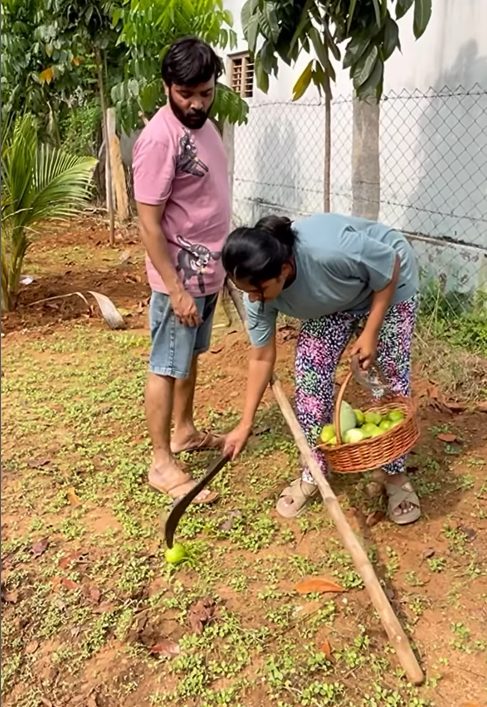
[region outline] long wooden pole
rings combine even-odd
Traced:
[[[424,681],[424,674],[418,662],[407,637],[378,579],[365,551],[348,522],[333,491],[313,456],[312,452],[278,377],[274,374],[271,384],[271,389],[292,434],[303,459],[319,489],[328,512],[334,523],[344,545],[350,554],[355,567],[362,579],[371,601],[377,612],[391,644],[395,649],[398,659],[408,678],[413,684],[418,685]],[[246,314],[238,291],[229,280],[227,286],[234,305],[244,325],[246,321]]]

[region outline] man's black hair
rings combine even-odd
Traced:
[[[162,65],[162,78],[165,84],[169,87],[173,84],[184,86],[193,86],[210,81],[214,77],[216,81],[223,72],[223,63],[211,47],[206,43],[194,37],[185,37],[173,43],[164,57]]]

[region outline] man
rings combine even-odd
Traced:
[[[134,188],[142,240],[147,252],[146,267],[152,294],[150,306],[151,349],[149,371],[145,394],[146,415],[153,449],[153,459],[148,475],[149,485],[178,499],[196,484],[175,458],[176,453],[222,447],[222,439],[210,433],[196,430],[193,418],[193,404],[197,371],[197,357],[209,348],[213,316],[219,291],[224,281],[221,252],[230,225],[230,200],[225,153],[220,135],[208,117],[215,95],[216,81],[222,72],[222,63],[210,46],[194,38],[185,38],[173,43],[163,61],[162,74],[168,104],[159,110],[142,132],[134,148]],[[216,499],[217,493],[205,490],[196,497],[195,503],[209,503]],[[172,419],[174,423],[172,438],[170,432]]]

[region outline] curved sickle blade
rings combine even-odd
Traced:
[[[200,479],[193,488],[174,505],[167,519],[164,530],[166,546],[170,549],[173,545],[174,535],[180,520],[185,511],[192,501],[230,460],[228,456],[221,456],[210,467],[205,476]]]

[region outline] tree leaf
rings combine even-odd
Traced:
[[[45,83],[50,84],[54,78],[54,70],[52,66],[48,67],[42,71],[39,75],[39,79],[41,83]]]
[[[349,32],[354,13],[357,0],[351,0],[350,5],[348,10],[347,31],[348,32]]]
[[[34,558],[40,557],[47,549],[49,545],[49,538],[43,538],[33,544],[31,548],[31,552]]]
[[[154,644],[150,649],[150,653],[161,656],[169,657],[178,656],[181,652],[180,646],[175,642],[168,639],[164,639]]]
[[[366,82],[357,89],[357,95],[361,98],[367,98],[374,97],[378,99],[382,91],[382,85],[384,65],[380,57],[378,57],[371,73]]]
[[[432,4],[431,0],[415,0],[414,9],[414,16],[413,29],[416,39],[422,36],[430,20],[432,9]]]
[[[293,101],[298,100],[305,92],[309,85],[311,81],[312,76],[313,60],[311,60],[305,68],[300,76],[297,80],[293,88]]]
[[[386,518],[385,514],[382,510],[378,510],[369,514],[366,519],[365,523],[367,527],[373,527]]]
[[[365,83],[371,74],[375,66],[378,55],[378,49],[375,44],[370,46],[366,53],[362,57],[357,64],[353,67],[351,72],[353,80],[354,88],[358,89],[361,85]]]
[[[383,42],[383,61],[386,61],[392,54],[396,48],[400,48],[399,33],[399,29],[397,23],[390,17],[388,17],[385,24]]]
[[[380,27],[382,23],[381,22],[381,8],[378,0],[372,0],[373,5],[375,14],[376,23],[378,27]]]
[[[79,588],[79,584],[73,580],[69,578],[64,577],[60,579],[60,583],[64,588],[70,591],[75,590]]]
[[[311,27],[309,31],[309,35],[311,39],[312,43],[318,59],[325,70],[326,70],[330,64],[330,60],[328,54],[328,49],[323,38],[315,27]]]
[[[261,56],[261,51],[255,56],[255,61],[254,70],[258,88],[265,93],[267,93],[269,86],[269,75],[265,72],[263,68]]]
[[[320,651],[329,659],[331,659],[332,653],[332,649],[329,641],[325,638],[322,642],[319,647]]]
[[[123,318],[110,298],[104,294],[92,291],[88,291],[96,300],[102,315],[107,324],[113,329],[126,329],[126,324]]]
[[[260,32],[260,14],[261,13],[257,12],[251,16],[249,22],[244,30],[244,34],[247,40],[248,45],[250,53],[254,54],[256,49],[257,39]]]
[[[437,439],[446,443],[451,443],[458,442],[460,441],[456,435],[452,433],[440,433],[437,435]]]
[[[67,499],[70,505],[75,506],[75,507],[80,505],[81,501],[76,492],[74,488],[75,487],[69,487],[66,493]]]
[[[19,598],[19,594],[18,590],[7,591],[2,589],[1,596],[2,601],[6,601],[4,602],[9,603],[15,604],[18,602]]]
[[[313,577],[309,577],[302,580],[295,585],[295,589],[299,594],[318,593],[332,593],[345,592],[344,588],[332,581],[326,578]]]
[[[414,0],[397,0],[396,9],[396,18],[399,19],[403,17],[408,11],[413,4]]]
[[[369,46],[371,40],[369,36],[362,33],[352,38],[346,48],[343,64],[343,68],[348,68],[358,62]]]

